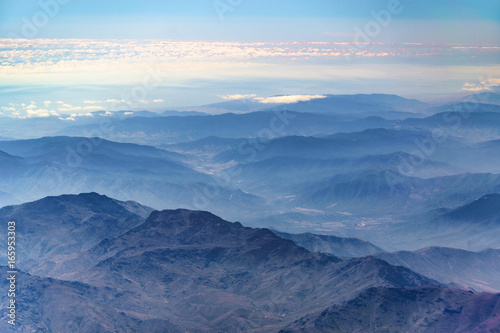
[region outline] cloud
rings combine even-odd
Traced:
[[[74,113],[69,117],[73,118],[80,117],[92,117],[95,116],[91,113],[89,113],[79,114]]]
[[[287,104],[300,102],[313,100],[314,99],[320,99],[328,97],[324,95],[289,95],[285,96],[263,97],[257,97],[253,99],[259,102],[266,104],[272,103],[277,104]]]
[[[214,77],[214,71],[219,75],[247,77],[250,67],[264,67],[266,76],[273,74],[268,68],[278,68],[282,76],[291,75],[285,65],[302,61],[303,65],[315,63],[329,63],[337,58],[344,63],[347,57],[368,57],[372,58],[393,57],[405,58],[412,57],[456,56],[463,57],[494,56],[498,49],[466,46],[459,49],[460,45],[435,44],[385,43],[367,43],[360,46],[354,43],[322,42],[226,42],[153,40],[136,42],[113,40],[66,40],[46,39],[42,40],[0,39],[0,57],[2,61],[0,80],[8,79],[18,82],[30,82],[35,78],[49,84],[62,82],[80,84],[97,81],[103,84],[142,84],[146,82],[150,85],[160,82],[161,77],[168,75],[173,80],[180,78],[199,78]],[[87,100],[85,104],[113,103],[112,100],[100,101]],[[161,72],[151,77],[148,68],[161,68]],[[324,33],[335,36],[347,34],[341,31]],[[310,71],[304,71],[301,76],[315,74]],[[171,81],[175,84],[184,84],[185,82]]]
[[[153,100],[153,103],[162,103],[165,101],[162,99],[157,99]]]
[[[106,100],[86,100],[82,102],[85,104],[94,104],[111,103],[124,103],[128,101],[121,99],[123,100],[112,99],[108,99]]]
[[[484,92],[493,90],[491,88],[500,84],[500,78],[488,78],[488,79],[478,82],[471,83],[467,82],[463,85],[462,89],[463,91],[476,92]]]
[[[233,95],[224,95],[218,96],[226,100],[233,100],[248,99],[256,97],[256,95],[254,94],[235,94]]]
[[[58,109],[58,111],[65,112],[84,111],[93,111],[106,110],[106,108],[102,106],[83,106],[85,107],[79,106],[74,106],[69,104],[63,103]]]
[[[28,109],[27,111],[28,117],[36,116],[39,117],[60,116],[59,115],[55,110],[41,109],[35,109],[37,110],[32,109]]]
[[[265,104],[287,104],[294,103],[316,99],[326,98],[328,96],[320,95],[288,95],[284,96],[262,97],[255,97],[258,95],[252,94],[236,94],[232,95],[218,95],[225,100],[234,100],[251,99],[258,102]]]
[[[36,103],[32,101],[31,104],[26,107],[27,110],[30,110],[37,109]]]

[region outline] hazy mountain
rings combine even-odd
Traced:
[[[112,142],[96,138],[60,137],[49,137],[40,139],[0,142],[0,150],[10,154],[16,152],[22,159],[4,156],[0,162],[5,163],[6,177],[0,178],[1,190],[13,195],[1,204],[11,204],[38,199],[47,195],[58,195],[62,193],[75,193],[96,191],[123,200],[131,199],[143,202],[152,207],[179,207],[194,208],[202,205],[226,216],[232,216],[231,212],[245,211],[252,212],[259,206],[264,212],[265,202],[254,195],[240,191],[216,177],[197,172],[181,162],[184,157],[179,154],[148,146]],[[13,168],[11,163],[21,163]]]
[[[228,113],[217,115],[181,116],[155,117],[139,117],[120,119],[111,119],[109,127],[112,129],[98,135],[114,141],[131,142],[153,145],[159,145],[192,141],[212,136],[227,138],[252,138],[267,139],[289,135],[320,135],[340,132],[359,131],[369,128],[386,127],[393,127],[393,122],[377,117],[372,117],[361,119],[350,119],[345,116],[337,116],[281,110],[263,111],[241,114]],[[56,135],[68,135],[85,136],[99,128],[96,124],[77,124],[72,125],[67,123],[67,127],[58,131]]]
[[[430,198],[430,203],[437,203],[442,207],[419,213],[411,218],[406,222],[396,225],[379,233],[375,232],[361,237],[375,242],[380,239],[385,239],[398,249],[413,250],[424,247],[444,246],[472,251],[480,251],[492,248],[495,249],[500,248],[500,228],[498,212],[498,194],[487,194],[499,191],[497,179],[498,175],[472,175],[462,175],[450,184],[454,189],[448,192],[443,188],[444,193],[448,196],[439,199],[440,196]],[[446,182],[452,179],[445,177]],[[447,183],[441,183],[442,187]]]
[[[375,115],[393,119],[404,118],[418,113],[427,109],[427,105],[420,101],[413,99],[407,99],[396,95],[384,94],[375,94],[335,95],[328,94],[323,98],[319,98],[308,101],[289,103],[261,103],[260,101],[252,99],[244,99],[228,101],[206,105],[200,107],[186,108],[200,111],[224,113],[231,112],[252,112],[270,110],[283,110],[285,109],[300,112],[317,113],[333,115],[346,115],[352,118],[361,118]]]
[[[323,181],[327,176],[360,172],[367,170],[383,170],[395,172],[408,171],[405,161],[411,161],[412,155],[404,152],[396,152],[388,154],[367,156],[359,158],[343,158],[329,159],[319,158],[315,159],[292,156],[280,156],[249,163],[239,163],[221,172],[227,172],[233,175],[233,181],[238,182],[239,186],[245,190],[257,193],[266,193],[297,194],[294,190],[290,191],[292,185],[306,182]],[[460,173],[458,169],[442,162],[435,162],[429,159],[422,162],[419,167],[411,170],[411,176],[425,178],[429,178]]]
[[[406,267],[421,274],[448,284],[452,284],[463,289],[469,288],[480,291],[500,293],[500,250],[489,249],[478,252],[474,252],[457,249],[441,247],[431,247],[416,251],[401,251],[393,253],[378,253],[375,256],[392,264]]]
[[[245,114],[236,114],[230,113],[219,115],[156,117],[152,118],[138,117],[119,120],[113,123],[113,130],[106,134],[107,139],[141,143],[157,145],[190,141],[200,139],[214,135],[227,138],[258,137],[261,130],[267,129],[275,136],[281,136],[285,134],[296,134],[309,133],[310,135],[328,133],[338,128],[337,119],[329,116],[283,111],[279,114],[269,111],[267,112],[257,112]],[[65,128],[60,134],[67,135],[80,135],[91,130],[92,126],[77,126]],[[269,127],[280,130],[274,132]],[[270,135],[265,132],[266,137]]]
[[[500,112],[500,105],[495,104],[475,103],[462,102],[456,103],[448,104],[432,108],[428,110],[433,113],[456,112]]]
[[[376,246],[366,241],[356,238],[343,238],[330,235],[323,235],[307,233],[299,234],[292,234],[271,230],[277,235],[282,238],[291,240],[296,244],[312,252],[318,252],[330,254],[339,257],[348,258],[363,257],[375,254],[375,253],[384,252],[382,248]]]
[[[222,113],[235,112],[252,112],[268,110],[269,108],[281,106],[283,110],[284,109],[294,104],[278,103],[262,103],[258,101],[251,99],[241,99],[237,100],[233,100],[217,103],[213,103],[196,108],[200,110],[205,110],[209,111]]]
[[[472,202],[443,215],[443,218],[455,221],[470,223],[490,223],[500,224],[500,194],[489,194],[484,196],[483,196]]]
[[[431,130],[438,130],[444,134],[463,137],[467,137],[476,140],[489,140],[499,138],[500,132],[500,112],[484,112],[478,111],[474,112],[460,111],[454,112],[442,112],[426,118],[420,119],[413,118],[402,120],[399,126],[410,129],[415,128]]]
[[[473,103],[484,103],[495,104],[499,105],[500,103],[500,94],[491,91],[487,91],[489,92],[477,93],[464,97],[464,100],[469,101]],[[497,89],[498,91],[498,86]]]
[[[289,136],[273,139],[268,142],[262,143],[260,149],[252,148],[251,144],[221,153],[213,158],[217,161],[224,162],[228,162],[232,160],[239,162],[247,161],[251,159],[249,162],[277,157],[288,156],[312,159],[359,158],[371,155],[378,155],[389,154],[399,152],[405,152],[410,153],[417,149],[416,140],[427,140],[432,134],[423,130],[401,130],[378,128],[374,129],[367,129],[360,132],[344,133],[339,133],[327,136],[318,137],[304,136]],[[452,144],[452,140],[447,144]]]
[[[173,151],[176,151],[185,154],[190,154],[195,155],[199,157],[211,158],[216,154],[220,153],[224,151],[237,149],[241,144],[244,144],[250,140],[242,138],[222,138],[214,136],[210,136],[208,137],[192,141],[173,144],[161,145],[160,147]]]
[[[343,114],[355,117],[380,116],[389,119],[398,119],[413,116],[425,110],[428,106],[423,102],[413,99],[407,99],[396,95],[382,94],[358,94],[354,95],[325,95],[326,98],[313,99],[309,101],[296,103],[287,105],[290,110],[302,112],[310,112],[326,114]]]
[[[209,115],[207,114],[202,112],[190,111],[182,111],[168,110],[161,113],[162,116],[200,116]]]
[[[386,332],[390,333],[409,332],[427,332],[431,333],[452,332],[496,332],[500,327],[500,294],[473,294],[465,291],[430,287],[421,287],[419,288],[370,288],[356,298],[341,305],[335,305],[300,319],[279,332],[282,333],[305,332]]]
[[[500,176],[492,174],[465,174],[424,179],[405,176],[396,172],[376,170],[366,170],[336,176],[316,182],[307,182],[294,189],[297,194],[296,205],[303,207],[323,210],[331,208],[337,210],[354,213],[381,213],[386,215],[393,214],[423,212],[432,209],[454,207],[467,202],[478,196],[484,195],[488,193],[500,191]]]

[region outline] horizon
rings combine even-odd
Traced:
[[[307,4],[300,1],[290,1],[285,5],[260,0],[256,1],[197,0],[192,2],[150,0],[145,3],[131,0],[119,4],[62,0],[30,1],[8,4],[0,1],[0,116],[37,116],[79,114],[100,110],[162,111],[218,103],[236,95],[266,98],[277,95],[368,94],[377,93],[395,94],[430,102],[456,99],[477,91],[491,91],[500,81],[500,4],[494,1],[486,1],[479,4],[465,0],[448,3],[370,0],[347,4],[339,1],[318,0]]]

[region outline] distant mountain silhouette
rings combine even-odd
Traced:
[[[489,194],[483,196],[472,202],[443,215],[444,218],[456,221],[482,223],[489,222],[500,223],[500,194]]]

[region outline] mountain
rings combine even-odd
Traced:
[[[282,333],[309,332],[314,333],[325,332],[385,332],[389,333],[410,332],[427,332],[431,333],[450,332],[497,332],[500,328],[500,294],[474,294],[465,291],[430,287],[421,287],[419,288],[370,288],[356,298],[341,305],[335,305],[300,319],[279,332]]]
[[[464,100],[469,101],[473,103],[484,103],[495,104],[500,105],[500,94],[496,93],[492,91],[487,91],[489,92],[477,93],[464,97]]]
[[[282,109],[294,104],[278,103],[262,103],[258,101],[251,99],[240,99],[238,100],[234,100],[217,103],[208,104],[200,107],[196,107],[196,109],[200,110],[216,112],[222,113],[233,112],[249,112],[264,111],[269,109],[274,106],[282,106]]]
[[[168,110],[161,113],[162,116],[168,116],[166,117],[173,116],[200,116],[209,115],[207,114],[202,112],[190,111],[182,111]]]
[[[237,149],[241,144],[245,144],[249,140],[242,138],[222,138],[215,136],[210,136],[202,139],[181,143],[161,145],[160,147],[167,149],[171,151],[175,151],[184,154],[189,154],[194,155],[198,157],[202,157],[209,158],[224,151]]]
[[[321,137],[305,136],[289,136],[276,138],[261,143],[261,149],[254,148],[255,153],[251,155],[252,149],[251,142],[238,149],[226,151],[215,156],[214,160],[220,162],[228,162],[232,160],[239,162],[251,160],[249,162],[283,156],[318,159],[359,158],[371,155],[380,155],[401,152],[412,153],[417,147],[415,141],[424,141],[433,135],[425,130],[412,130],[377,128],[371,128],[359,132],[339,133]],[[454,140],[450,140],[449,145]]]
[[[444,196],[440,195],[438,191],[430,196],[429,201],[438,204],[425,207],[415,215],[407,218],[407,223],[396,224],[392,227],[379,232],[374,232],[360,236],[374,242],[385,239],[393,245],[395,249],[415,250],[424,247],[449,247],[471,251],[480,251],[500,248],[499,234],[500,230],[498,211],[498,194],[490,194],[499,192],[498,175],[486,174],[466,174],[455,177],[445,177],[439,181],[439,186],[442,186]]]
[[[424,103],[414,99],[407,99],[396,95],[384,94],[366,94],[344,95],[335,95],[327,94],[320,98],[312,99],[308,101],[302,101],[290,103],[263,103],[254,99],[244,99],[228,101],[206,105],[199,107],[183,108],[187,110],[195,110],[213,113],[242,112],[253,112],[271,110],[283,110],[285,109],[299,112],[316,113],[334,115],[346,115],[352,118],[360,118],[370,116],[380,116],[392,119],[397,119],[415,115],[429,107]]]
[[[318,158],[305,158],[294,156],[280,156],[248,163],[242,162],[221,171],[232,174],[234,179],[243,190],[263,194],[269,192],[282,195],[291,194],[290,187],[294,184],[317,181],[323,181],[327,176],[360,172],[368,170],[383,170],[395,172],[402,171],[408,171],[413,177],[429,178],[460,173],[458,169],[443,162],[436,162],[429,159],[422,162],[418,168],[409,169],[404,161],[410,161],[413,155],[403,152],[397,152],[388,154],[367,156],[359,158],[338,158],[326,159],[327,156],[322,155]]]
[[[396,95],[384,94],[358,94],[354,95],[325,95],[325,98],[313,99],[309,101],[296,103],[286,105],[291,110],[301,112],[310,112],[326,114],[343,114],[358,118],[370,116],[380,116],[389,119],[397,119],[414,116],[428,108],[427,104],[414,99],[407,99]]]
[[[70,262],[67,267],[60,267],[61,277],[101,287],[108,287],[123,293],[130,293],[159,304],[164,298],[169,301],[151,313],[183,327],[189,331],[205,329],[228,331],[236,327],[245,330],[254,327],[267,327],[275,329],[301,313],[313,311],[320,305],[352,298],[365,288],[377,285],[395,286],[436,284],[435,281],[421,277],[406,269],[389,265],[383,261],[371,257],[342,261],[334,257],[311,253],[289,241],[280,238],[268,230],[246,228],[238,223],[229,223],[209,213],[180,210],[153,212],[145,223],[112,240],[105,240],[95,247],[83,253],[81,261],[87,265],[76,265]],[[80,266],[80,271],[73,269]]]
[[[298,234],[292,234],[271,230],[277,235],[282,238],[291,240],[296,244],[312,252],[317,252],[331,254],[337,257],[350,258],[359,257],[363,257],[375,254],[375,253],[384,252],[382,248],[376,246],[366,241],[356,238],[343,238],[330,235],[321,235],[308,233]]]
[[[15,204],[38,199],[47,195],[58,195],[62,193],[98,192],[123,200],[131,199],[142,202],[153,207],[178,207],[195,208],[202,205],[222,214],[238,211],[253,211],[256,206],[264,209],[265,203],[256,196],[238,190],[218,178],[194,170],[182,162],[189,159],[180,154],[148,146],[125,143],[118,143],[98,138],[68,137],[45,137],[38,139],[0,142],[0,150],[20,157],[17,167],[9,167],[16,158],[10,158],[8,163],[6,154],[0,162],[7,168],[6,174],[10,176],[0,178],[1,190],[12,194],[18,201],[12,198],[0,204]]]
[[[113,130],[104,137],[107,139],[141,143],[151,145],[158,145],[170,143],[177,143],[196,140],[215,135],[228,138],[258,137],[260,131],[267,128],[275,137],[288,133],[298,134],[303,133],[315,134],[329,132],[333,129],[338,128],[337,118],[328,116],[293,112],[280,110],[280,112],[263,111],[244,114],[237,114],[229,113],[220,115],[186,116],[176,116],[151,118],[141,117],[129,118],[118,120],[113,123]],[[68,127],[58,133],[62,135],[82,135],[92,129],[95,125],[78,125]]]
[[[9,324],[6,316],[0,323],[0,332],[18,332],[23,333],[36,332],[159,332],[180,333],[185,331],[159,316],[152,316],[145,314],[137,315],[133,309],[134,307],[141,308],[141,306],[158,306],[158,304],[147,304],[134,302],[130,294],[117,292],[109,288],[97,287],[78,282],[53,279],[35,276],[20,271],[17,273],[16,288],[17,321],[15,327]],[[2,279],[0,286],[6,290],[10,289],[8,279]],[[1,304],[8,304],[10,300],[5,292],[0,298]],[[7,270],[7,266],[0,266],[3,272]],[[2,310],[7,311],[3,305]]]
[[[360,119],[352,119],[344,115],[329,115],[290,111],[285,109],[270,111],[263,111],[240,114],[228,113],[217,115],[140,117],[117,119],[108,119],[110,131],[101,131],[99,136],[113,141],[130,142],[157,146],[167,144],[187,142],[214,136],[225,138],[258,138],[259,141],[289,135],[318,135],[341,132],[360,131],[368,128],[385,127],[393,127],[393,122],[379,117],[372,117]],[[66,122],[66,128],[56,130],[55,135],[85,136],[94,132],[100,126],[96,123],[82,124],[78,123],[74,124]]]
[[[306,182],[299,187],[295,187],[294,191],[297,195],[294,204],[302,207],[323,210],[327,209],[340,210],[347,212],[361,212],[382,213],[386,215],[393,214],[424,212],[433,209],[452,207],[466,203],[476,197],[500,190],[500,176],[493,174],[463,174],[425,179],[405,176],[396,172],[380,170],[366,170],[338,175],[315,182]]]
[[[482,294],[447,288],[437,281],[372,256],[346,260],[310,251],[276,235],[268,229],[257,229],[226,221],[208,212],[181,209],[154,211],[144,220],[150,209],[132,202],[122,202],[93,193],[50,197],[40,201],[0,210],[2,221],[16,217],[19,235],[19,250],[32,243],[51,242],[44,257],[35,245],[24,250],[37,257],[36,264],[18,273],[19,332],[39,331],[158,332],[240,332],[248,331],[271,332],[323,332],[380,331],[395,332],[416,330],[433,332],[494,329],[500,326],[500,295]],[[499,255],[485,252],[482,262],[463,254],[455,260],[464,260],[458,275],[469,265],[478,270],[481,265],[496,264],[485,257],[495,258]],[[375,249],[361,240],[349,239],[340,242],[351,251],[360,244]],[[437,249],[440,254],[422,253],[434,260],[444,262],[451,252]],[[86,245],[65,247],[56,244],[69,242]],[[7,294],[0,295],[1,304],[8,304]],[[6,322],[1,322],[0,329],[7,330]],[[98,224],[99,230],[90,230]],[[484,271],[485,276],[494,272]]]
[[[488,140],[496,138],[500,135],[500,112],[483,112],[479,109],[473,112],[467,112],[468,109],[461,111],[445,112],[439,113],[429,117],[417,119],[418,118],[410,118],[400,121],[399,124],[402,128],[411,129],[425,129],[431,131],[438,131],[444,135],[449,135]]]
[[[457,249],[441,247],[432,247],[414,251],[402,251],[391,253],[388,252],[375,254],[376,257],[384,260],[392,264],[406,267],[421,274],[448,284],[452,284],[463,289],[472,289],[478,291],[500,293],[500,250],[489,249],[478,252],[474,252]]]
[[[489,194],[481,197],[470,203],[455,209],[443,215],[443,218],[454,221],[458,221],[468,223],[487,223],[491,222],[496,224],[500,223],[500,194]]]
[[[333,304],[339,304],[355,297],[369,287],[442,286],[440,283],[417,274],[406,268],[393,266],[375,257],[358,258],[343,261],[335,257],[310,252],[288,240],[282,239],[269,230],[244,227],[239,223],[230,223],[208,212],[183,210],[153,211],[145,221],[140,217],[150,209],[132,203],[125,203],[92,193],[75,196],[50,197],[38,202],[2,209],[2,219],[17,218],[19,237],[19,258],[30,256],[37,259],[31,267],[26,260],[18,262],[30,275],[20,272],[19,301],[23,309],[18,324],[21,332],[44,328],[112,332],[118,330],[163,332],[168,331],[247,331],[254,328],[263,331],[276,331],[298,318]],[[2,297],[3,304],[7,304],[7,297],[5,293]]]
[[[449,104],[429,109],[429,111],[433,113],[456,112],[500,112],[500,105],[495,104],[475,103],[462,102]]]
[[[132,201],[123,202],[95,193],[86,193],[77,195],[64,195],[56,197],[47,197],[37,201],[16,206],[10,206],[0,209],[0,220],[7,221],[17,221],[16,230],[19,234],[18,244],[19,267],[38,273],[52,266],[58,261],[95,246],[107,237],[117,237],[126,231],[143,223],[146,217],[151,213],[152,209]],[[0,244],[6,245],[6,235],[1,235]]]

